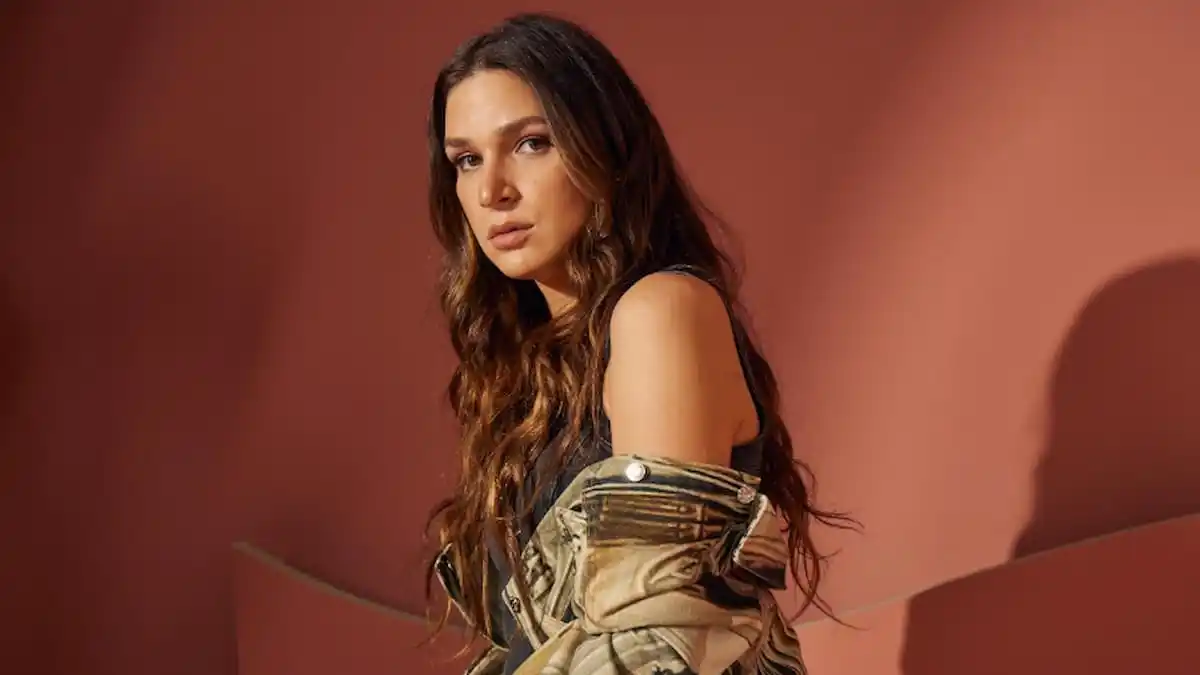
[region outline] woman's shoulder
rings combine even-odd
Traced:
[[[694,273],[671,270],[664,270],[645,275],[632,284],[616,302],[612,313],[610,329],[615,340],[628,333],[640,338],[647,332],[659,330],[683,331],[713,329],[721,327],[729,321],[727,302],[715,286]]]
[[[609,369],[625,369],[647,376],[653,373],[668,375],[671,366],[687,368],[698,363],[713,363],[712,359],[726,360],[732,346],[730,317],[725,300],[715,286],[697,276],[669,271],[661,271],[646,275],[633,284],[615,303],[609,323]]]

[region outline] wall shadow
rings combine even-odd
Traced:
[[[1114,279],[1093,296],[1081,312],[1061,348],[1050,385],[1047,445],[1036,471],[1033,515],[1012,548],[1013,559],[1143,524],[1200,512],[1200,289],[1200,257],[1165,260]],[[1099,671],[1161,674],[1195,672],[1187,633],[1197,610],[1181,608],[1181,568],[1161,553],[1144,559],[1134,557],[1118,566],[1074,566],[1071,573],[1035,589],[981,579],[948,584],[916,596],[910,602],[901,671],[907,675],[979,675],[1021,672],[1025,675],[1083,675]],[[1140,612],[1130,624],[1130,610]]]
[[[1142,524],[1200,511],[1200,292],[1200,256],[1163,261],[1115,279],[1095,295],[1080,314],[1060,352],[1050,390],[1050,424],[1047,446],[1036,470],[1033,515],[1014,546],[1013,555],[1019,557],[1075,541]]]

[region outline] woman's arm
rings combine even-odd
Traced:
[[[615,456],[586,469],[582,477],[577,507],[559,515],[565,521],[578,517],[582,521],[573,528],[575,571],[572,605],[576,619],[541,646],[519,674],[555,672],[577,675],[721,674],[740,661],[752,672],[799,672],[786,625],[760,603],[772,603],[763,587],[780,586],[787,553],[771,506],[758,492],[758,479],[728,468],[732,446],[757,434],[757,418],[742,369],[727,308],[717,291],[701,279],[677,274],[656,274],[637,282],[617,303],[611,323],[611,354],[604,388]]]
[[[756,435],[757,418],[741,366],[727,307],[715,288],[694,276],[660,272],[638,281],[616,304],[610,326],[611,354],[605,382],[604,401],[611,424],[614,453],[661,457],[675,460],[728,465],[732,446]]]

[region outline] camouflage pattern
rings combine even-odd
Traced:
[[[587,467],[564,491],[522,552],[523,570],[529,591],[528,603],[519,602],[515,579],[502,590],[503,601],[536,650],[516,671],[520,675],[806,675],[796,634],[778,609],[772,590],[784,589],[788,557],[780,520],[770,502],[757,491],[759,478],[725,467],[638,456],[614,456]],[[467,675],[499,675],[505,658],[504,646],[492,635],[493,644],[467,669]],[[438,564],[439,575],[453,601],[457,584],[445,550]]]

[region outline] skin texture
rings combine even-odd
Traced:
[[[566,250],[587,222],[594,208],[572,180],[556,146],[552,143],[550,127],[545,120],[543,108],[534,91],[518,77],[506,71],[483,71],[467,78],[448,93],[446,109],[446,154],[457,167],[457,194],[470,227],[485,256],[508,278],[536,280],[554,311],[559,311],[570,303],[562,262]],[[489,240],[489,229],[508,221],[517,221],[531,225],[525,244],[515,250],[501,250]]]
[[[612,352],[605,378],[604,404],[611,421],[614,453],[664,457],[684,461],[729,465],[731,447],[758,434],[758,421],[737,354],[728,312],[716,290],[701,280],[681,274],[656,273],[637,281],[616,304],[610,327]],[[457,166],[457,193],[470,228],[484,254],[506,277],[536,281],[553,313],[560,313],[575,301],[565,277],[565,252],[587,224],[593,207],[571,178],[556,146],[535,92],[517,76],[503,71],[484,71],[468,77],[448,94],[446,109],[446,155]],[[503,251],[488,237],[493,227],[512,220],[531,225],[520,247]]]
[[[613,453],[649,455],[693,462],[729,465],[732,445],[753,439],[758,433],[757,417],[737,354],[729,318],[721,297],[709,284],[691,276],[661,272],[640,280],[618,301],[611,322],[612,356],[606,375],[604,394],[606,409],[612,421]]]

